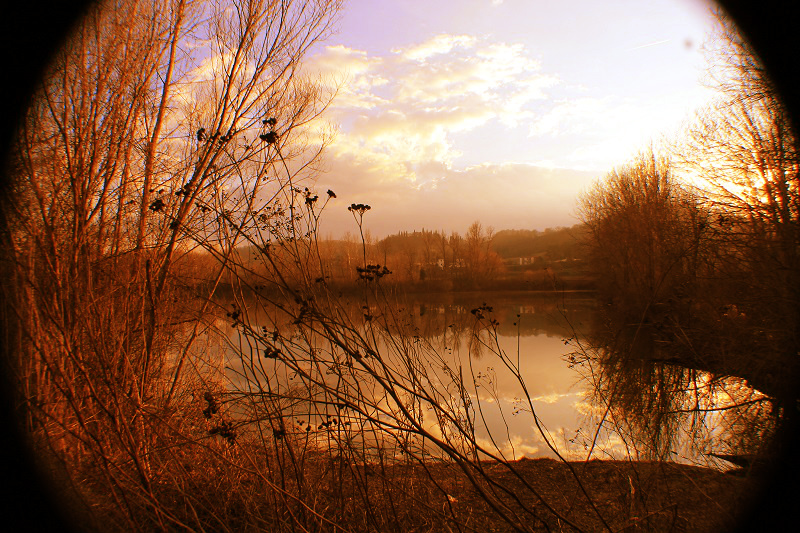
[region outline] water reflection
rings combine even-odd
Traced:
[[[440,391],[442,402],[456,401],[452,411],[463,410],[475,419],[469,422],[479,442],[489,448],[497,448],[507,458],[555,456],[544,440],[536,423],[550,435],[550,445],[566,452],[571,439],[585,421],[584,391],[576,384],[581,376],[565,362],[569,339],[582,334],[592,322],[596,305],[593,298],[580,295],[560,295],[521,293],[456,293],[396,298],[391,306],[354,299],[336,309],[337,320],[375,343],[369,347],[360,347],[361,351],[372,350],[386,360],[398,380],[423,381],[427,387]],[[258,357],[264,348],[257,335],[296,338],[303,335],[294,314],[253,298],[226,305],[239,311],[237,318],[241,323],[230,331],[226,365],[228,377],[234,389],[247,393],[300,383],[297,372],[276,361]],[[293,411],[291,418],[306,424],[302,430],[313,434],[327,420],[342,415],[305,405]],[[331,361],[347,362],[323,335],[315,335],[304,339],[317,356],[325,352]],[[339,387],[347,380],[329,368],[316,378]],[[430,428],[441,422],[440,417],[432,416],[428,406],[419,405],[420,413]],[[394,400],[386,399],[380,406],[388,412],[395,408]],[[309,360],[303,362],[310,376],[314,370]],[[466,390],[459,390],[458,382],[463,382]],[[416,353],[412,359],[405,356],[410,352]],[[263,370],[254,372],[254,363]],[[313,431],[307,430],[310,419]],[[322,404],[335,402],[323,399]]]
[[[628,453],[643,459],[676,460],[730,468],[711,454],[750,455],[763,454],[776,425],[775,410],[770,398],[749,386],[744,379],[678,364],[685,360],[651,325],[616,325],[609,309],[598,315],[597,325],[569,357],[570,363],[581,370],[592,391],[592,402],[597,408],[597,423],[620,436]]]
[[[399,410],[410,409],[400,417],[415,417],[433,435],[446,435],[449,426],[465,429],[484,449],[495,449],[506,459],[561,455],[569,459],[604,458],[662,459],[722,466],[711,454],[756,454],[774,429],[771,402],[740,379],[668,363],[673,355],[648,327],[614,327],[606,309],[601,313],[594,299],[583,295],[512,293],[455,293],[393,298],[392,305],[355,299],[324,311],[345,326],[333,332],[322,327],[303,330],[297,312],[251,297],[228,303],[229,345],[226,355],[226,375],[233,389],[248,397],[269,395],[274,400],[267,412],[262,412],[265,402],[251,403],[246,418],[287,420],[273,430],[278,434],[290,431],[321,443],[346,426],[348,442],[366,447],[387,436],[371,429],[363,417],[392,424]],[[358,370],[354,356],[380,360],[380,371],[398,382],[400,392],[393,397],[374,382],[375,374]],[[285,340],[282,350],[295,350],[291,365],[271,354],[280,339]],[[371,412],[358,414],[341,407],[368,398]],[[401,449],[425,445],[404,440]],[[421,387],[433,396],[414,396]],[[438,402],[443,409],[432,409],[431,402]]]

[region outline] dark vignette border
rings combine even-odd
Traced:
[[[9,178],[5,162],[18,121],[28,104],[31,92],[54,51],[60,46],[70,29],[91,4],[90,0],[8,0],[0,11],[0,150],[0,202],[14,200],[8,197]],[[11,394],[2,358],[0,362],[0,529],[7,531],[73,531],[66,519],[66,510],[59,507],[57,496],[50,491],[35,468],[32,453],[25,445],[12,412]],[[796,80],[800,58],[800,41],[797,37],[800,18],[800,3],[789,0],[719,0],[760,55],[782,97],[795,125],[795,129],[800,131],[800,93]],[[800,513],[795,506],[800,498],[800,430],[796,424],[784,431],[784,456],[778,468],[755,501],[755,505],[741,525],[741,531],[779,531],[797,522]],[[4,252],[5,218],[0,210],[0,254]]]

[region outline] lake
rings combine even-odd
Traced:
[[[362,349],[384,359],[395,373],[411,372],[411,377],[397,378],[409,390],[421,382],[449,401],[456,397],[453,409],[471,413],[475,439],[480,445],[509,459],[557,456],[554,448],[567,459],[585,459],[590,448],[594,457],[622,459],[636,454],[630,438],[623,440],[621,432],[610,430],[609,413],[620,414],[598,399],[598,364],[575,364],[593,352],[587,341],[598,320],[598,305],[590,293],[564,293],[501,292],[410,295],[391,299],[391,306],[354,298],[335,309],[340,322],[347,325],[341,346],[350,342],[347,332],[372,340]],[[219,302],[236,313],[237,327],[228,329],[225,370],[231,389],[249,397],[277,397],[271,412],[290,413],[281,429],[321,440],[331,437],[330,419],[355,428],[359,421],[333,408],[339,401],[326,396],[313,408],[297,399],[298,387],[308,396],[335,385],[342,391],[352,391],[366,381],[353,373],[353,360],[345,361],[340,350],[320,334],[310,334],[276,306],[253,298],[246,298],[234,304]],[[443,418],[423,400],[418,405],[420,421],[437,436],[444,430],[436,428]],[[378,419],[387,419],[397,408],[397,402],[380,390],[372,388],[386,398],[372,398]],[[690,446],[675,446],[674,461],[709,463]],[[293,352],[293,366],[264,355],[277,348],[280,335],[283,354]],[[686,429],[672,428],[682,441],[693,438]],[[719,424],[713,413],[703,419],[708,425]],[[266,417],[252,408],[241,416]],[[453,375],[463,381],[463,390],[453,387]],[[413,365],[402,359],[409,353],[417,354]],[[617,429],[626,427],[616,418]],[[346,375],[335,369],[347,367]],[[601,417],[606,423],[598,430]]]

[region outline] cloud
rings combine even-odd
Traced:
[[[657,101],[646,106],[629,98],[610,96],[587,97],[584,91],[565,86],[557,73],[545,71],[539,58],[523,44],[504,41],[487,36],[438,34],[426,40],[395,49],[380,56],[340,45],[327,47],[309,62],[321,77],[339,82],[338,95],[328,109],[326,119],[339,125],[338,133],[327,154],[328,173],[320,177],[346,201],[373,205],[367,224],[377,236],[418,227],[463,231],[476,218],[499,229],[574,225],[577,195],[610,169],[604,162],[611,160],[622,163],[633,154],[631,146],[642,146],[652,128],[674,120],[674,115]],[[351,224],[344,211],[327,223],[334,234]],[[506,142],[514,144],[514,150],[501,150]],[[508,162],[509,155],[516,159],[521,153],[522,161]]]
[[[337,89],[337,94],[333,106],[339,109],[370,109],[386,104],[385,100],[374,93],[375,88],[388,83],[387,79],[379,74],[384,60],[379,57],[369,57],[366,52],[346,47],[342,45],[327,46],[324,52],[313,56],[306,61],[304,68],[307,73],[322,80],[322,82]]]
[[[530,398],[530,402],[539,402],[549,404],[553,404],[563,399],[575,396],[580,393],[573,392],[561,393],[554,393],[556,392],[545,395]]]
[[[397,96],[402,103],[426,103],[457,102],[466,97],[477,96],[499,110],[504,108],[505,98],[512,94],[526,101],[546,98],[545,90],[559,81],[555,76],[542,74],[540,62],[528,56],[523,45],[491,42],[476,39],[446,55],[438,56],[421,64],[416,62],[399,62],[396,67],[399,77]]]
[[[529,136],[533,137],[540,136],[554,136],[585,132],[591,125],[601,123],[608,118],[607,116],[611,111],[607,102],[597,98],[586,97],[572,100],[561,100],[547,112],[532,122],[529,127]]]
[[[539,442],[538,440],[530,437],[531,436],[512,435],[510,439],[500,440],[496,437],[493,439],[486,437],[477,437],[476,442],[481,448],[495,452],[500,454],[508,460],[516,460],[523,457],[532,458],[543,456],[548,454],[542,452],[542,447],[535,444]]]
[[[440,34],[420,43],[397,49],[382,57],[370,56],[367,52],[342,46],[330,46],[312,58],[307,68],[324,79],[335,80],[339,85],[338,95],[329,108],[327,119],[340,124],[339,133],[328,151],[333,164],[340,168],[345,161],[358,166],[354,171],[371,173],[370,181],[383,183],[399,181],[418,185],[428,179],[429,174],[456,171],[455,162],[462,154],[454,142],[453,135],[466,133],[480,135],[480,129],[492,121],[511,127],[532,113],[530,105],[547,97],[547,89],[559,83],[556,75],[541,73],[541,65],[522,45],[493,41],[486,37]]]
[[[432,56],[450,53],[454,48],[461,47],[471,48],[475,43],[476,37],[465,35],[454,35],[440,34],[425,42],[408,47],[404,49],[394,49],[393,52],[409,60],[420,62],[424,61]]]
[[[702,90],[696,90],[685,94],[677,94],[657,99],[608,96],[602,97],[582,97],[571,99],[559,99],[545,112],[533,118],[528,124],[528,137],[534,141],[549,142],[557,140],[564,146],[572,146],[560,156],[563,164],[575,168],[602,168],[606,171],[610,170],[609,164],[623,165],[651,143],[655,143],[680,131],[687,117],[675,111],[687,100],[703,101],[711,98],[713,93]]]

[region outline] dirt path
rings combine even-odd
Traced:
[[[498,463],[481,463],[490,481],[481,485],[494,501],[496,506],[514,521],[534,530],[569,531],[634,531],[713,532],[734,530],[738,514],[746,507],[753,480],[705,468],[662,462],[591,461],[587,463],[570,463],[590,500],[586,496],[566,464],[550,459],[523,459],[509,464],[514,470]],[[445,489],[447,496],[440,496],[443,510],[450,507],[454,515],[464,518],[468,529],[479,531],[514,531],[518,529],[500,520],[457,466],[429,467],[432,477]]]

